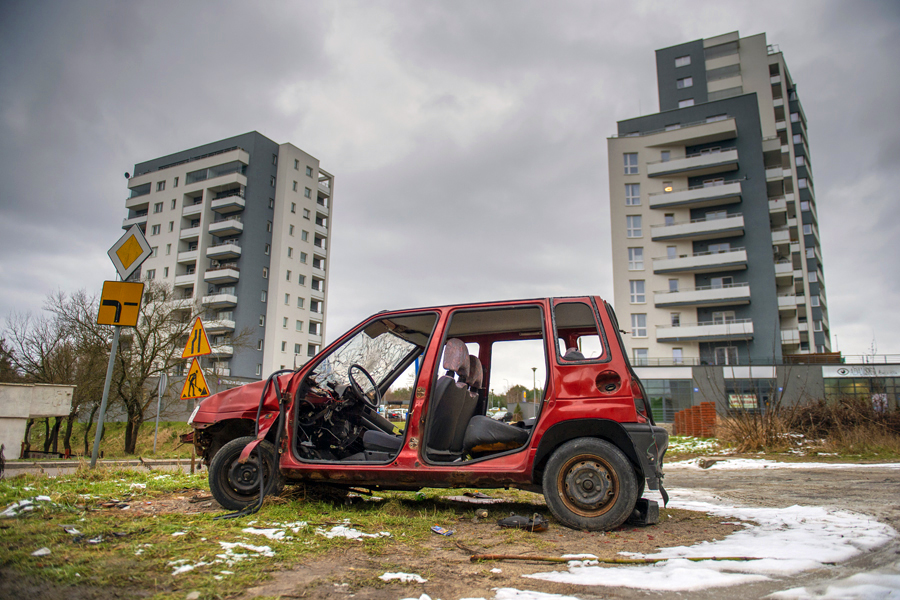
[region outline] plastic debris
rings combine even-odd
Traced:
[[[432,532],[444,536],[450,536],[454,534],[456,530],[449,530],[440,526],[436,525],[431,527]]]
[[[50,555],[51,553],[50,549],[46,547],[43,547],[31,553],[32,556],[39,557]]]
[[[513,515],[499,520],[498,525],[502,528],[514,528],[534,532],[546,531],[549,527],[549,522],[546,518],[536,512],[531,519],[520,515]]]

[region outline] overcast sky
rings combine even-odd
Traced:
[[[900,235],[900,2],[534,2],[512,1],[275,2],[54,2],[1,0],[0,11],[0,320],[12,311],[38,310],[49,291],[85,288],[96,294],[116,274],[105,252],[121,236],[127,190],[123,173],[142,161],[253,130],[311,153],[336,177],[332,229],[328,329],[329,339],[375,311],[434,303],[590,293],[612,298],[606,137],[616,132],[616,121],[658,111],[655,49],[737,30],[744,36],[763,33],[783,51],[808,119],[830,319],[837,348],[846,354],[885,353],[900,354],[900,269],[897,246]]]

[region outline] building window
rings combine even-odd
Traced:
[[[285,299],[284,303],[285,305],[289,305],[290,303],[290,295],[289,293],[285,293]]]
[[[175,199],[174,198],[171,202],[171,209],[174,210],[176,209],[177,204],[177,200]]]
[[[817,295],[813,295],[809,297],[811,298],[809,303],[811,307],[819,307],[820,305],[820,297]]]
[[[805,166],[806,164],[805,157],[801,155],[802,156],[796,156],[795,159],[795,165],[799,167],[800,166]]]
[[[268,274],[269,272],[268,267],[263,267],[262,270],[262,276],[265,280],[266,279],[268,278]]]
[[[793,144],[801,144],[803,143],[802,134],[793,134],[792,138]]]
[[[179,181],[179,177],[174,177],[173,187],[178,187]],[[174,209],[174,206],[173,207]]]
[[[710,280],[712,289],[716,289],[729,288],[733,286],[733,277],[729,276],[723,277],[712,277]]]
[[[628,248],[628,269],[632,271],[640,270],[644,270],[643,255],[643,247],[634,247],[632,248]]]
[[[151,253],[149,257],[152,258],[153,258],[157,257],[158,251],[158,247],[151,247]]]
[[[306,169],[306,175],[310,177],[314,176],[313,175],[313,170],[311,167],[307,166]]]
[[[322,311],[321,309],[322,305],[321,301],[313,300],[311,300],[310,305],[310,311],[314,313],[321,313]]]
[[[276,178],[275,176],[271,176],[270,179],[270,186],[274,188],[275,186],[276,188]]]
[[[292,213],[296,213],[296,203],[292,202],[290,212]]]
[[[690,54],[685,56],[675,57],[675,68],[691,65],[691,58]]]
[[[716,347],[715,350],[715,365],[736,365],[738,362],[738,354],[737,347],[732,346]]]
[[[817,332],[822,332],[823,330],[823,322],[820,320],[814,320],[814,331]]]
[[[640,215],[634,215],[630,216],[626,216],[626,236],[629,238],[637,238],[642,237],[642,221]]]
[[[626,206],[637,206],[641,204],[640,193],[640,184],[625,184],[625,202]]]
[[[292,258],[293,254],[293,249],[292,247],[288,247],[287,250],[287,256],[288,258]]]
[[[267,221],[267,232],[272,232],[272,221]]]
[[[300,255],[300,262],[304,264],[308,263],[307,262],[307,253],[303,252],[301,252]]]
[[[631,314],[631,333],[633,337],[647,337],[647,314]]]
[[[297,308],[303,309],[304,307],[304,298],[300,297],[298,297],[297,300]]]
[[[302,230],[301,235],[301,239],[302,241],[307,242],[308,240],[308,235],[309,235],[308,231]]]
[[[289,235],[292,236],[294,235],[294,225],[290,224],[292,225],[289,225]]]
[[[677,246],[667,246],[666,251],[667,249],[667,254],[666,258],[669,259],[673,259],[677,258]]]
[[[687,77],[676,80],[676,89],[680,89],[692,87],[693,85],[692,77]]]
[[[292,184],[292,191],[296,192],[297,190],[298,192],[298,183],[297,181],[293,181]],[[293,209],[292,212],[294,212]]]
[[[170,221],[168,227],[168,232],[173,232],[174,228],[174,221]]]
[[[673,363],[678,365],[683,364],[683,348],[672,348],[672,355]]]
[[[305,188],[304,195],[307,198],[311,198],[311,193],[312,191],[309,187]]]
[[[634,366],[645,366],[649,364],[648,352],[648,348],[633,348],[633,362]]]
[[[712,324],[726,324],[735,322],[735,315],[734,311],[716,311],[712,313]]]
[[[798,181],[798,188],[801,189],[807,189],[809,186],[809,182],[807,178],[799,178]]]
[[[265,315],[260,315],[259,320],[259,326],[264,327],[265,325]]]
[[[261,293],[261,301],[263,302],[267,302],[267,291],[263,290]]]
[[[259,338],[257,348],[260,351],[264,350],[263,349],[263,340]]]
[[[817,272],[810,272],[808,275],[808,280],[811,284],[812,283],[818,282]]]
[[[810,224],[804,224],[803,227],[803,231],[804,235],[811,235],[812,233],[812,225]]]
[[[264,247],[264,253],[265,255],[269,255],[270,253],[270,244],[265,244]]]
[[[275,202],[274,199],[270,198],[269,200],[269,204],[268,205],[270,209],[273,209],[274,207]]]
[[[667,213],[669,214],[664,214],[664,225],[667,226],[671,226],[675,224],[675,220],[674,213]]]
[[[256,369],[256,374],[257,376],[261,376],[262,369],[262,365],[261,364],[257,364]]]
[[[298,284],[302,286],[305,286],[306,275],[298,275]]]
[[[709,253],[712,254],[722,253],[729,252],[731,249],[730,242],[723,242],[717,243],[709,244],[708,249]]]
[[[170,255],[171,253],[171,248],[172,244],[171,243],[166,245],[166,255]]]
[[[624,172],[626,175],[631,174],[638,174],[638,153],[623,153],[624,161]]]
[[[296,355],[300,354],[301,350],[301,344],[295,344],[294,347],[294,354]]]
[[[809,201],[801,201],[800,205],[801,209],[801,211],[809,211],[810,209],[810,205]]]
[[[806,258],[810,259],[812,258],[816,258],[815,249],[816,248],[807,248],[806,251]]]
[[[161,182],[157,182],[156,191],[159,192],[164,191],[165,189],[166,182],[164,181],[159,181]]]
[[[320,335],[321,328],[321,324],[319,323],[314,322],[310,322],[309,327],[309,334],[314,335]]]
[[[281,352],[286,352],[286,347],[287,343],[286,341],[282,341],[281,344]]]
[[[290,281],[291,277],[291,273],[293,273],[289,270],[287,270],[286,273],[286,280],[289,281]]]
[[[163,210],[163,202],[158,202],[154,204],[154,213],[161,213]]]
[[[272,164],[277,166],[277,154],[273,154],[272,157]]]
[[[645,286],[645,280],[630,280],[630,303],[646,303]]]
[[[678,108],[682,108],[689,107],[694,105],[694,101],[693,97],[688,99],[682,100],[678,102]]]
[[[304,321],[298,320],[295,323],[295,328],[297,332],[302,332],[303,322]],[[312,328],[312,323],[311,325],[311,330]]]
[[[287,329],[288,325],[288,321],[289,321],[288,317],[283,317],[283,325],[282,325],[284,329]]]
[[[146,271],[146,278],[147,280],[151,280],[155,279],[155,275],[156,273],[155,269],[150,269]]]
[[[790,113],[790,119],[791,123],[800,122],[800,117],[799,113],[795,112],[791,112],[793,113]]]
[[[319,346],[316,344],[308,344],[307,350],[307,354],[309,357],[313,357],[317,354],[319,350]]]
[[[680,327],[680,313],[670,313],[670,322],[672,327]]]
[[[295,170],[299,170],[299,161],[300,160],[296,159],[294,161],[294,168]]]
[[[660,158],[661,162],[669,162],[671,155],[671,151],[667,150],[660,151]],[[667,184],[671,184],[671,182],[664,182],[664,188],[672,186]],[[664,189],[664,191],[669,192],[673,191],[670,189]]]
[[[303,210],[303,217],[306,219],[310,219],[310,210],[305,208]]]
[[[161,225],[157,224],[158,225],[152,225],[151,228],[151,235],[157,235],[160,233]]]
[[[677,279],[670,279],[668,280],[669,288],[669,292],[678,292],[679,290],[679,280]]]

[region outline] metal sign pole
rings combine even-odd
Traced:
[[[161,398],[167,385],[167,374],[163,373],[160,375],[158,389],[158,397],[156,421],[156,425],[154,439],[153,453],[156,454],[158,433],[160,414]]]
[[[114,333],[104,388],[102,398],[97,427],[90,466],[93,470],[96,464],[99,452],[99,447],[103,431],[103,427],[105,415],[114,367],[114,363],[119,341],[119,336],[121,327],[117,325],[114,328]]]

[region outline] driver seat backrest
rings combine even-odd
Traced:
[[[461,340],[454,338],[445,343],[442,367],[447,370],[446,374],[437,380],[431,405],[430,427],[427,439],[427,447],[429,451],[439,453],[449,453],[458,422],[458,418],[468,396],[467,385],[465,381],[468,374],[469,364],[468,349]],[[458,375],[461,381],[455,380]]]
[[[459,410],[454,427],[450,450],[455,453],[462,454],[465,435],[468,424],[474,414],[478,404],[479,394],[483,381],[483,369],[479,358],[473,355],[468,356],[469,365],[466,380],[468,390]]]

